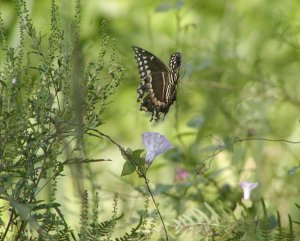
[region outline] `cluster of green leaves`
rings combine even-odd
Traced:
[[[243,42],[240,26],[224,9],[224,4],[215,5],[207,2],[193,5],[189,10],[199,12],[208,23],[219,22],[218,14],[223,13],[229,27],[218,30],[218,40],[198,42],[206,37],[193,35],[199,26],[189,23],[183,24],[185,2],[177,0],[175,4],[163,3],[155,9],[161,14],[175,12],[176,24],[176,45],[181,47],[186,61],[184,81],[181,87],[184,91],[178,91],[179,98],[172,110],[177,114],[173,126],[171,111],[165,121],[174,131],[177,138],[174,150],[167,156],[172,166],[180,166],[190,173],[189,179],[169,184],[156,183],[152,192],[150,186],[152,174],[141,156],[142,150],[125,149],[98,129],[104,123],[103,114],[124,73],[116,57],[114,40],[108,36],[105,21],[101,27],[101,42],[97,62],[86,63],[82,49],[80,34],[81,9],[80,2],[76,1],[74,21],[69,24],[71,31],[69,36],[60,21],[59,9],[54,0],[51,3],[51,15],[50,32],[45,35],[36,31],[27,9],[25,0],[15,2],[19,23],[20,42],[17,47],[9,47],[4,21],[0,18],[1,61],[0,66],[0,179],[2,184],[0,190],[1,207],[0,212],[0,236],[3,240],[10,237],[16,240],[112,240],[117,236],[116,240],[148,240],[155,237],[175,240],[186,239],[186,230],[193,230],[197,240],[296,240],[296,227],[300,225],[287,212],[274,217],[262,201],[261,209],[256,198],[251,208],[239,204],[241,195],[225,181],[221,181],[223,172],[230,167],[234,181],[240,178],[249,159],[256,159],[257,172],[266,170],[265,161],[269,156],[265,155],[264,144],[267,139],[256,137],[256,133],[276,137],[281,134],[276,142],[296,159],[294,153],[281,138],[289,136],[292,131],[292,125],[282,134],[280,123],[288,123],[291,115],[281,109],[283,118],[277,122],[277,115],[269,115],[270,102],[281,107],[281,99],[288,108],[299,107],[299,96],[292,91],[297,88],[298,72],[293,65],[298,59],[299,46],[294,35],[298,32],[287,25],[278,24],[276,31],[266,31],[249,50],[251,59],[239,54],[237,41]],[[65,165],[76,164],[78,183],[83,180],[81,164],[104,160],[89,158],[85,148],[86,135],[106,139],[118,147],[125,160],[122,175],[141,196],[146,192],[150,195],[157,211],[150,213],[148,196],[143,211],[134,210],[138,215],[130,232],[124,231],[123,214],[118,214],[119,195],[112,200],[113,210],[112,217],[100,222],[100,194],[92,192],[95,197],[91,202],[87,191],[83,191],[82,186],[78,184],[81,202],[80,226],[79,231],[69,225],[56,197],[58,178],[66,173]],[[271,36],[277,36],[272,41],[284,45],[280,58],[267,49],[263,51]],[[216,165],[219,153],[225,153],[229,156],[221,160],[230,163],[224,169]],[[159,214],[167,235],[162,237],[157,231]],[[121,120],[110,120],[116,128],[127,122],[125,117]],[[143,185],[128,181],[137,177],[145,179]],[[160,167],[155,164],[150,167],[160,173]],[[125,108],[120,104],[126,99],[119,99],[117,108]],[[200,207],[191,212],[185,211],[194,206]],[[155,202],[156,196],[161,197],[159,205]],[[281,222],[281,216],[288,217],[286,222]],[[48,200],[40,197],[45,191]],[[298,167],[294,167],[291,176],[297,172]],[[285,179],[283,187],[291,179]],[[285,59],[289,62],[283,69]],[[124,216],[132,213],[126,210]],[[166,40],[162,37],[155,42]],[[274,174],[269,180],[277,178]],[[246,136],[241,139],[234,136]],[[134,75],[128,70],[127,75]],[[121,230],[121,235],[114,233]]]
[[[144,151],[141,149],[135,150],[133,151],[128,148],[123,155],[123,156],[126,161],[124,164],[123,169],[121,175],[122,176],[130,175],[131,174],[135,171],[141,176],[146,174],[147,168],[146,170],[145,163],[145,159],[143,158],[141,158],[141,153]]]
[[[16,240],[69,240],[71,235],[75,239],[73,232],[66,222],[55,197],[57,188],[57,177],[63,175],[66,164],[77,164],[95,161],[80,154],[84,151],[83,136],[89,129],[97,127],[103,122],[101,116],[105,107],[108,103],[108,98],[119,84],[123,74],[123,70],[116,60],[114,41],[108,37],[104,20],[102,24],[102,39],[97,63],[85,64],[81,52],[79,35],[80,1],[76,1],[76,10],[75,21],[71,23],[73,30],[69,39],[65,34],[61,26],[58,7],[54,0],[51,3],[51,17],[50,32],[44,35],[36,30],[30,18],[25,0],[15,2],[16,12],[19,19],[19,33],[20,41],[17,47],[8,46],[4,20],[0,17],[0,41],[1,45],[0,88],[0,164],[1,168],[0,177],[1,182],[0,197],[2,201],[1,214],[1,231],[0,236],[3,241],[9,238]],[[44,201],[40,195],[44,190],[48,190],[48,200]],[[28,227],[34,231],[28,233]],[[103,60],[108,56],[108,61]]]
[[[90,241],[95,240],[113,240],[112,235],[114,231],[117,227],[117,223],[121,221],[125,214],[118,216],[118,201],[119,199],[118,194],[115,194],[113,202],[113,210],[111,219],[101,222],[99,220],[99,196],[96,192],[95,200],[91,203],[89,203],[88,194],[85,190],[83,197],[81,217],[81,225],[79,234],[80,240],[86,240]],[[155,219],[151,218],[148,210],[149,206],[149,202],[146,197],[145,205],[144,209],[140,215],[140,219],[136,226],[137,227],[132,228],[130,232],[126,232],[123,236],[114,238],[116,241],[137,240],[149,240],[153,232],[154,227],[153,222]],[[89,209],[92,204],[94,205],[92,211],[93,211],[91,219],[89,212]],[[150,227],[146,222],[150,221]]]
[[[217,210],[205,202],[202,208],[192,210],[188,213],[181,215],[176,219],[175,218],[173,227],[176,234],[181,235],[185,232],[193,232],[193,235],[197,235],[201,237],[199,240],[218,240],[223,241],[243,240],[247,241],[254,240],[260,241],[274,240],[279,241],[283,240],[290,241],[295,241],[296,239],[292,221],[289,215],[289,228],[287,229],[282,227],[279,212],[277,212],[277,220],[273,215],[269,215],[263,199],[262,198],[261,205],[262,209],[258,211],[263,215],[253,215],[253,208],[251,202],[246,202],[241,206],[237,206],[235,211],[225,210],[223,206],[219,205]]]

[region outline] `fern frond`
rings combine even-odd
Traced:
[[[204,211],[203,211],[199,209],[195,209],[186,214],[184,214],[180,216],[176,219],[174,221],[175,224],[172,226],[175,228],[175,232],[177,233],[181,233],[188,230],[194,230],[201,233],[203,235],[207,237],[213,237],[215,234],[217,229],[221,226],[219,216],[213,208],[207,204],[205,204],[204,207]],[[208,212],[208,214],[205,213]]]
[[[279,211],[277,211],[277,225],[275,237],[275,240],[278,241],[284,240],[285,235],[285,231],[282,226],[281,223],[281,219]]]
[[[285,240],[288,241],[296,241],[296,237],[295,232],[293,229],[293,221],[290,215],[288,215],[289,225],[289,231],[286,235]]]
[[[295,203],[295,205],[300,211],[300,205],[297,203]],[[297,221],[293,220],[294,223],[300,225],[300,221]]]
[[[115,224],[115,220],[107,220],[109,221],[104,221],[100,223],[94,223],[90,225],[90,227],[87,240],[97,240],[97,238],[104,237],[108,237],[110,233],[111,234],[113,229],[114,229]],[[109,240],[108,238],[107,240]]]
[[[263,197],[261,200],[263,211],[263,216],[260,222],[260,231],[262,239],[262,240],[267,241],[273,240],[272,239],[271,231],[271,226],[269,220],[267,209],[264,202]]]
[[[52,240],[64,241],[68,241],[72,240],[70,238],[72,231],[73,230],[69,228],[65,228],[67,229],[61,230],[60,229],[55,237],[54,236]]]
[[[123,237],[117,238],[116,237],[116,241],[120,241],[137,240],[146,240],[146,236],[148,241],[149,240],[147,235],[143,234],[143,232],[139,232],[139,230],[144,221],[142,220],[144,219],[143,216],[141,216],[139,222],[136,227],[132,228],[131,232],[130,233],[126,233]]]

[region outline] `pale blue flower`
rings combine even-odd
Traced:
[[[170,142],[162,135],[158,133],[152,132],[144,132],[142,135],[142,141],[145,147],[146,151],[146,156],[145,161],[146,159],[147,164],[149,164],[153,161],[156,156],[165,152],[171,148],[172,146]]]
[[[12,79],[12,84],[15,85],[16,85],[17,81],[17,79],[15,78]]]
[[[257,182],[252,182],[244,181],[240,183],[240,187],[243,189],[243,199],[246,200],[250,200],[251,191],[256,188],[258,184]]]

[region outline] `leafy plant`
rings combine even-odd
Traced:
[[[57,188],[57,177],[64,175],[65,165],[76,164],[79,169],[81,164],[97,161],[106,161],[93,159],[80,155],[84,149],[83,136],[88,129],[97,127],[102,124],[102,114],[108,102],[108,98],[119,84],[123,74],[123,70],[116,60],[114,41],[110,39],[106,33],[106,22],[102,21],[102,39],[97,63],[89,63],[85,69],[78,37],[80,13],[80,2],[76,0],[76,12],[73,23],[74,33],[68,40],[61,26],[58,9],[54,0],[51,3],[51,15],[50,32],[48,36],[37,32],[29,16],[26,1],[16,1],[16,9],[19,19],[19,26],[20,41],[18,47],[9,47],[6,39],[4,21],[0,18],[1,53],[2,59],[0,73],[0,126],[1,134],[0,159],[1,171],[0,178],[2,182],[1,190],[1,198],[4,202],[3,210],[10,210],[7,218],[1,217],[1,224],[3,231],[1,235],[2,240],[10,237],[16,240],[24,240],[40,238],[44,240],[69,240],[70,236],[75,237],[72,230],[65,221],[58,202],[55,197]],[[48,203],[37,195],[46,189],[51,190]],[[33,232],[27,232],[28,228],[32,228]],[[44,47],[47,38],[48,46]],[[104,60],[108,55],[110,60]]]
[[[299,233],[299,214],[287,212],[295,195],[299,196],[298,188],[299,162],[297,146],[300,142],[292,137],[298,133],[299,85],[299,44],[297,38],[300,26],[288,17],[271,15],[271,11],[278,10],[279,2],[265,3],[218,1],[177,1],[173,3],[131,1],[123,11],[121,3],[110,3],[98,12],[103,3],[91,10],[92,1],[81,5],[79,0],[70,3],[73,8],[68,9],[64,0],[61,6],[54,0],[38,4],[48,7],[41,14],[50,14],[50,23],[35,21],[34,9],[24,0],[14,1],[16,20],[8,17],[5,7],[11,4],[8,0],[1,3],[0,38],[0,240],[221,240],[259,240],[296,240]],[[129,45],[138,43],[147,49],[156,48],[165,52],[180,51],[183,57],[181,81],[176,102],[163,122],[150,126],[141,118],[134,118],[140,113],[131,95],[138,87],[130,81],[124,81],[113,104],[112,98],[124,77],[128,79],[138,78],[134,65],[133,52],[129,58]],[[243,199],[237,183],[250,183],[245,177],[256,180],[250,189],[259,185],[251,199],[249,188]],[[107,148],[108,158],[95,158],[90,149],[101,151]],[[297,16],[297,4],[289,1],[284,6]],[[119,174],[102,169],[103,164],[116,169],[124,165]],[[141,131],[142,139],[145,149],[135,148]],[[169,149],[162,162],[152,160]],[[68,176],[73,185],[62,183]],[[37,24],[43,24],[44,29],[40,31]],[[70,197],[72,187],[76,197]],[[98,29],[88,26],[96,23]],[[113,40],[112,35],[118,36],[118,41]],[[86,7],[88,14],[80,11]],[[105,191],[111,195],[103,198]],[[103,13],[110,21],[103,20]],[[97,48],[98,54],[90,53]],[[257,195],[263,196],[260,203]],[[151,131],[162,131],[164,135]],[[73,205],[81,208],[73,209]]]

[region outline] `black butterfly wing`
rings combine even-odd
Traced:
[[[165,115],[168,111],[170,106],[174,101],[174,94],[176,97],[176,87],[173,82],[172,74],[165,64],[157,57],[153,54],[141,48],[137,47],[133,47],[141,81],[137,90],[138,94],[138,102],[143,98],[140,109],[145,111],[152,112],[152,116],[151,121],[155,116],[155,120],[159,120],[161,113]]]
[[[141,80],[142,79],[147,75],[149,74],[149,72],[150,70],[151,72],[150,73],[160,72],[169,72],[169,71],[166,65],[157,57],[153,54],[141,48],[133,46],[134,47],[132,47],[135,53],[135,58],[137,63],[140,76]]]

